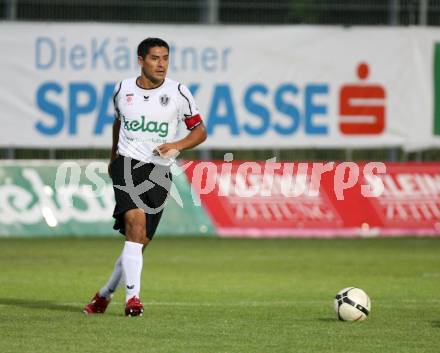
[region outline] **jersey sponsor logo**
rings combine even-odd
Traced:
[[[146,121],[145,116],[141,116],[140,120],[132,119],[128,119],[123,115],[123,126],[125,130],[130,131],[136,132],[137,131],[157,133],[161,137],[166,137],[168,134],[168,123],[166,122],[159,123],[156,121]]]

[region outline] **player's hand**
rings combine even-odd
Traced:
[[[163,158],[171,159],[172,158],[176,158],[180,153],[178,146],[174,143],[166,143],[156,147],[156,148],[153,152],[155,155],[160,156]]]

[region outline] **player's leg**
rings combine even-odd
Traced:
[[[113,294],[121,284],[122,279],[123,275],[122,266],[122,256],[123,255],[119,256],[114,265],[114,269],[107,282],[98,292],[100,296],[108,300],[110,300]],[[144,252],[146,247],[149,244],[147,243],[143,245],[142,252]]]
[[[122,272],[122,261],[121,256],[119,256],[114,265],[114,269],[107,282],[99,291],[99,295],[107,299],[110,299],[112,295],[116,290],[120,284],[122,277],[123,273]]]
[[[106,309],[112,298],[113,294],[117,288],[122,278],[122,256],[119,256],[115,263],[113,271],[108,281],[105,286],[100,289],[91,300],[84,308],[83,311],[85,314],[89,314],[104,313]]]
[[[90,302],[84,307],[83,312],[87,314],[104,313],[106,309],[112,298],[113,294],[116,290],[120,284],[123,278],[122,257],[122,253],[115,262],[114,269],[107,282],[95,295]],[[149,242],[148,237],[143,240],[142,252],[144,251]],[[136,232],[133,228],[128,232],[131,234]],[[130,222],[131,225],[134,222]]]
[[[140,289],[141,275],[143,263],[143,255],[142,257],[143,248],[148,244],[149,240],[146,235],[146,219],[144,211],[141,209],[130,209],[124,215],[126,240],[124,246],[121,257],[122,261],[122,269],[125,281],[126,289],[126,315],[135,316],[143,314],[143,306],[139,299]]]

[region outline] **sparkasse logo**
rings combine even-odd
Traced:
[[[386,110],[385,103],[386,93],[384,87],[378,84],[374,84],[364,83],[367,79],[369,75],[369,67],[367,63],[360,63],[357,68],[357,76],[363,82],[361,83],[345,85],[341,87],[339,98],[339,111],[340,115],[339,128],[342,133],[348,135],[369,135],[380,134],[385,130],[386,116]]]

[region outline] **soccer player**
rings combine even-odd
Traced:
[[[160,38],[147,38],[140,43],[137,50],[138,60],[141,70],[141,76],[124,80],[116,84],[114,95],[115,120],[113,126],[113,140],[109,171],[114,187],[116,203],[113,215],[115,219],[114,229],[125,235],[125,242],[122,252],[106,285],[99,290],[82,311],[87,314],[104,313],[122,278],[126,287],[126,296],[125,315],[130,316],[141,316],[144,309],[139,297],[141,273],[143,264],[143,251],[153,237],[160,220],[164,204],[168,195],[171,184],[170,166],[179,151],[192,148],[203,142],[207,137],[206,130],[192,96],[187,87],[166,77],[169,60],[169,45]],[[185,127],[190,131],[180,140],[177,136],[181,126]]]

